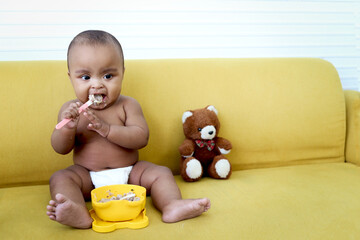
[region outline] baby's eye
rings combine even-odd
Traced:
[[[110,79],[114,76],[111,74],[106,74],[104,77],[104,79]]]
[[[86,75],[84,75],[80,77],[84,80],[89,80],[90,78],[90,76]]]

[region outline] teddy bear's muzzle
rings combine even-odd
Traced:
[[[216,130],[214,126],[213,125],[209,125],[202,128],[201,133],[201,138],[204,139],[209,140],[213,139],[216,135]]]

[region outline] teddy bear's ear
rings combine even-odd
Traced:
[[[183,113],[182,118],[182,123],[184,124],[187,118],[193,115],[194,114],[190,111],[187,111]]]
[[[218,115],[218,112],[214,106],[211,105],[206,108],[209,110],[215,112],[216,115]]]

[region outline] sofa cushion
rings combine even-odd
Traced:
[[[181,118],[184,111],[212,104],[218,109],[221,124],[220,135],[230,140],[234,148],[228,156],[233,166],[233,170],[324,162],[344,162],[345,126],[345,109],[344,96],[337,72],[331,64],[321,59],[297,59],[184,59],[162,60],[129,60],[124,63],[126,68],[123,89],[123,94],[132,96],[140,102],[150,129],[150,138],[149,145],[140,151],[141,160],[146,160],[169,167],[175,173],[179,173],[179,158],[178,147],[184,139]],[[2,82],[1,95],[3,99],[12,99],[2,103],[3,116],[0,120],[0,131],[4,137],[0,146],[0,186],[31,184],[47,181],[56,170],[62,169],[73,163],[71,154],[64,156],[54,153],[50,143],[50,137],[56,123],[58,111],[65,101],[75,97],[68,77],[65,61],[32,61],[28,62],[0,62],[0,79],[7,79]]]
[[[232,141],[233,149],[229,156],[234,170],[267,167],[313,163],[328,161],[335,162],[344,162],[345,128],[345,100],[339,77],[335,68],[330,63],[320,59],[294,58],[296,59],[209,59],[135,60],[127,61],[124,82],[123,93],[131,95],[140,101],[150,128],[150,141],[148,147],[141,152],[141,158],[170,167],[174,172],[178,173],[179,158],[178,147],[184,139],[181,120],[182,113],[187,110],[213,105],[218,109],[221,126],[219,135]]]
[[[50,139],[52,131],[56,123],[58,111],[63,103],[68,99],[73,98],[74,94],[69,80],[67,76],[66,61],[17,61],[15,62],[0,62],[0,79],[3,79],[2,83],[1,92],[2,99],[11,99],[11,101],[2,101],[1,106],[2,112],[2,117],[0,120],[0,130],[3,136],[0,146],[0,186],[31,184],[48,182],[52,173],[59,169],[64,168],[72,163],[71,154],[65,157],[55,153],[51,146]]]
[[[147,198],[146,208],[150,223],[148,227],[136,230],[125,229],[103,234],[97,233],[92,230],[80,230],[61,225],[48,219],[45,208],[49,198],[48,185],[7,188],[0,189],[0,232],[4,239],[121,239],[127,238],[132,239],[360,239],[360,168],[352,164],[346,163],[330,163],[236,171],[229,180],[217,180],[206,178],[194,183],[186,183],[178,175],[176,179],[184,198],[210,197],[212,205],[210,210],[197,218],[171,224],[162,223],[160,213],[152,206],[151,198]]]
[[[344,91],[346,102],[347,123],[346,144],[346,161],[356,164],[360,166],[360,93],[356,91],[347,90]]]

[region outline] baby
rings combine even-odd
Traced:
[[[58,122],[65,118],[72,119],[69,123],[60,129],[54,129],[51,139],[51,143],[55,151],[61,154],[67,154],[73,150],[73,157],[74,165],[53,174],[50,180],[50,191],[52,199],[47,207],[47,214],[50,219],[66,225],[78,228],[90,228],[93,221],[89,214],[85,201],[90,199],[90,192],[95,187],[114,184],[132,184],[144,186],[150,194],[155,207],[161,211],[163,221],[169,223],[199,216],[210,208],[210,202],[208,198],[194,199],[182,199],[180,191],[173,177],[172,173],[168,168],[145,161],[138,161],[138,150],[146,146],[149,138],[149,130],[139,103],[134,99],[128,96],[121,95],[122,82],[124,74],[124,59],[121,46],[117,39],[107,32],[99,31],[86,31],[77,35],[69,45],[67,58],[69,79],[71,80],[77,99],[66,102],[61,108],[58,117]],[[79,107],[88,100],[89,95],[102,96],[102,103],[93,104],[82,113],[78,112]]]

